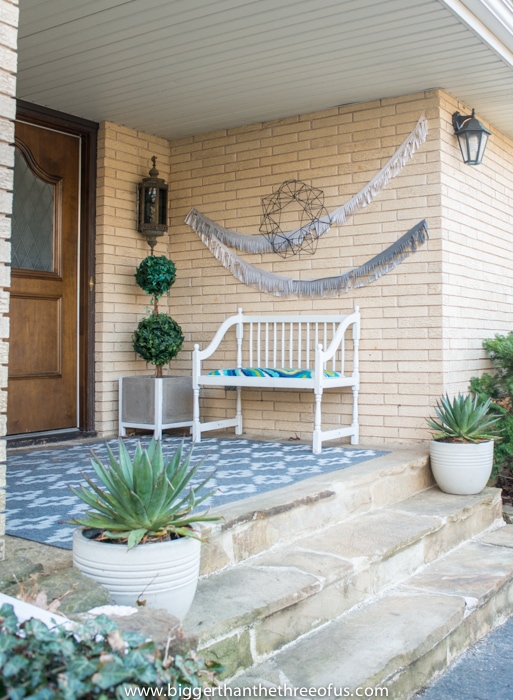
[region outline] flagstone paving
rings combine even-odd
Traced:
[[[425,450],[402,450],[400,454],[384,455],[342,471],[319,475],[291,486],[224,506],[224,520],[208,527],[209,539],[196,600],[184,624],[185,634],[198,636],[200,653],[217,658],[226,666],[226,682],[239,689],[258,684],[296,688],[384,688],[393,700],[408,700],[436,676],[449,677],[444,671],[466,649],[513,613],[513,525],[504,524],[499,490],[487,489],[477,496],[462,497],[443,494],[433,485]],[[66,570],[71,553],[7,537],[7,553],[32,558],[34,564]],[[504,691],[459,695],[435,683],[423,693],[430,700],[493,700]],[[483,674],[471,692],[478,693],[489,679]]]

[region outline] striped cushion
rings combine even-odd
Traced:
[[[254,368],[237,368],[214,370],[209,372],[209,375],[226,376],[270,377],[289,378],[306,378],[311,379],[313,376],[313,370],[309,369],[270,368]],[[341,376],[340,373],[329,370],[324,370],[324,377],[333,378]]]

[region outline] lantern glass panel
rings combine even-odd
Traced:
[[[162,225],[167,225],[167,188],[159,188],[159,195],[158,206],[159,210],[158,217],[158,223]]]
[[[148,187],[144,189],[144,214],[143,223],[147,224],[151,223],[155,223],[155,216],[156,212],[155,207],[157,195],[157,189],[154,187]]]
[[[468,139],[468,157],[470,161],[476,161],[478,155],[479,147],[479,138],[477,134],[469,134]]]
[[[485,133],[483,133],[481,137],[481,138],[478,150],[478,154],[477,163],[481,163],[486,148],[489,135]]]

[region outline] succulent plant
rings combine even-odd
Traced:
[[[433,439],[437,441],[467,442],[476,443],[498,438],[499,431],[496,424],[500,417],[489,412],[491,402],[490,399],[484,400],[477,396],[459,394],[452,399],[446,394],[437,402],[435,410],[437,419],[428,418],[427,422],[433,433]]]
[[[83,516],[72,519],[69,523],[99,531],[97,539],[126,541],[129,549],[143,542],[187,536],[199,538],[198,532],[191,527],[194,523],[217,520],[216,516],[194,512],[198,506],[214,493],[215,489],[200,493],[213,474],[209,475],[196,485],[192,485],[192,481],[203,461],[191,467],[192,449],[183,457],[183,445],[178,448],[168,460],[164,459],[161,442],[153,438],[146,450],[138,443],[132,460],[123,441],[119,440],[119,460],[108,446],[109,465],[105,466],[93,450],[91,464],[102,486],[97,486],[89,476],[83,475],[89,487],[82,485],[78,488],[69,487],[72,492],[90,508]]]

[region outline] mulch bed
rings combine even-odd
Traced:
[[[513,474],[509,472],[504,472],[499,475],[497,484],[499,488],[502,488],[502,500],[504,505],[513,506]]]

